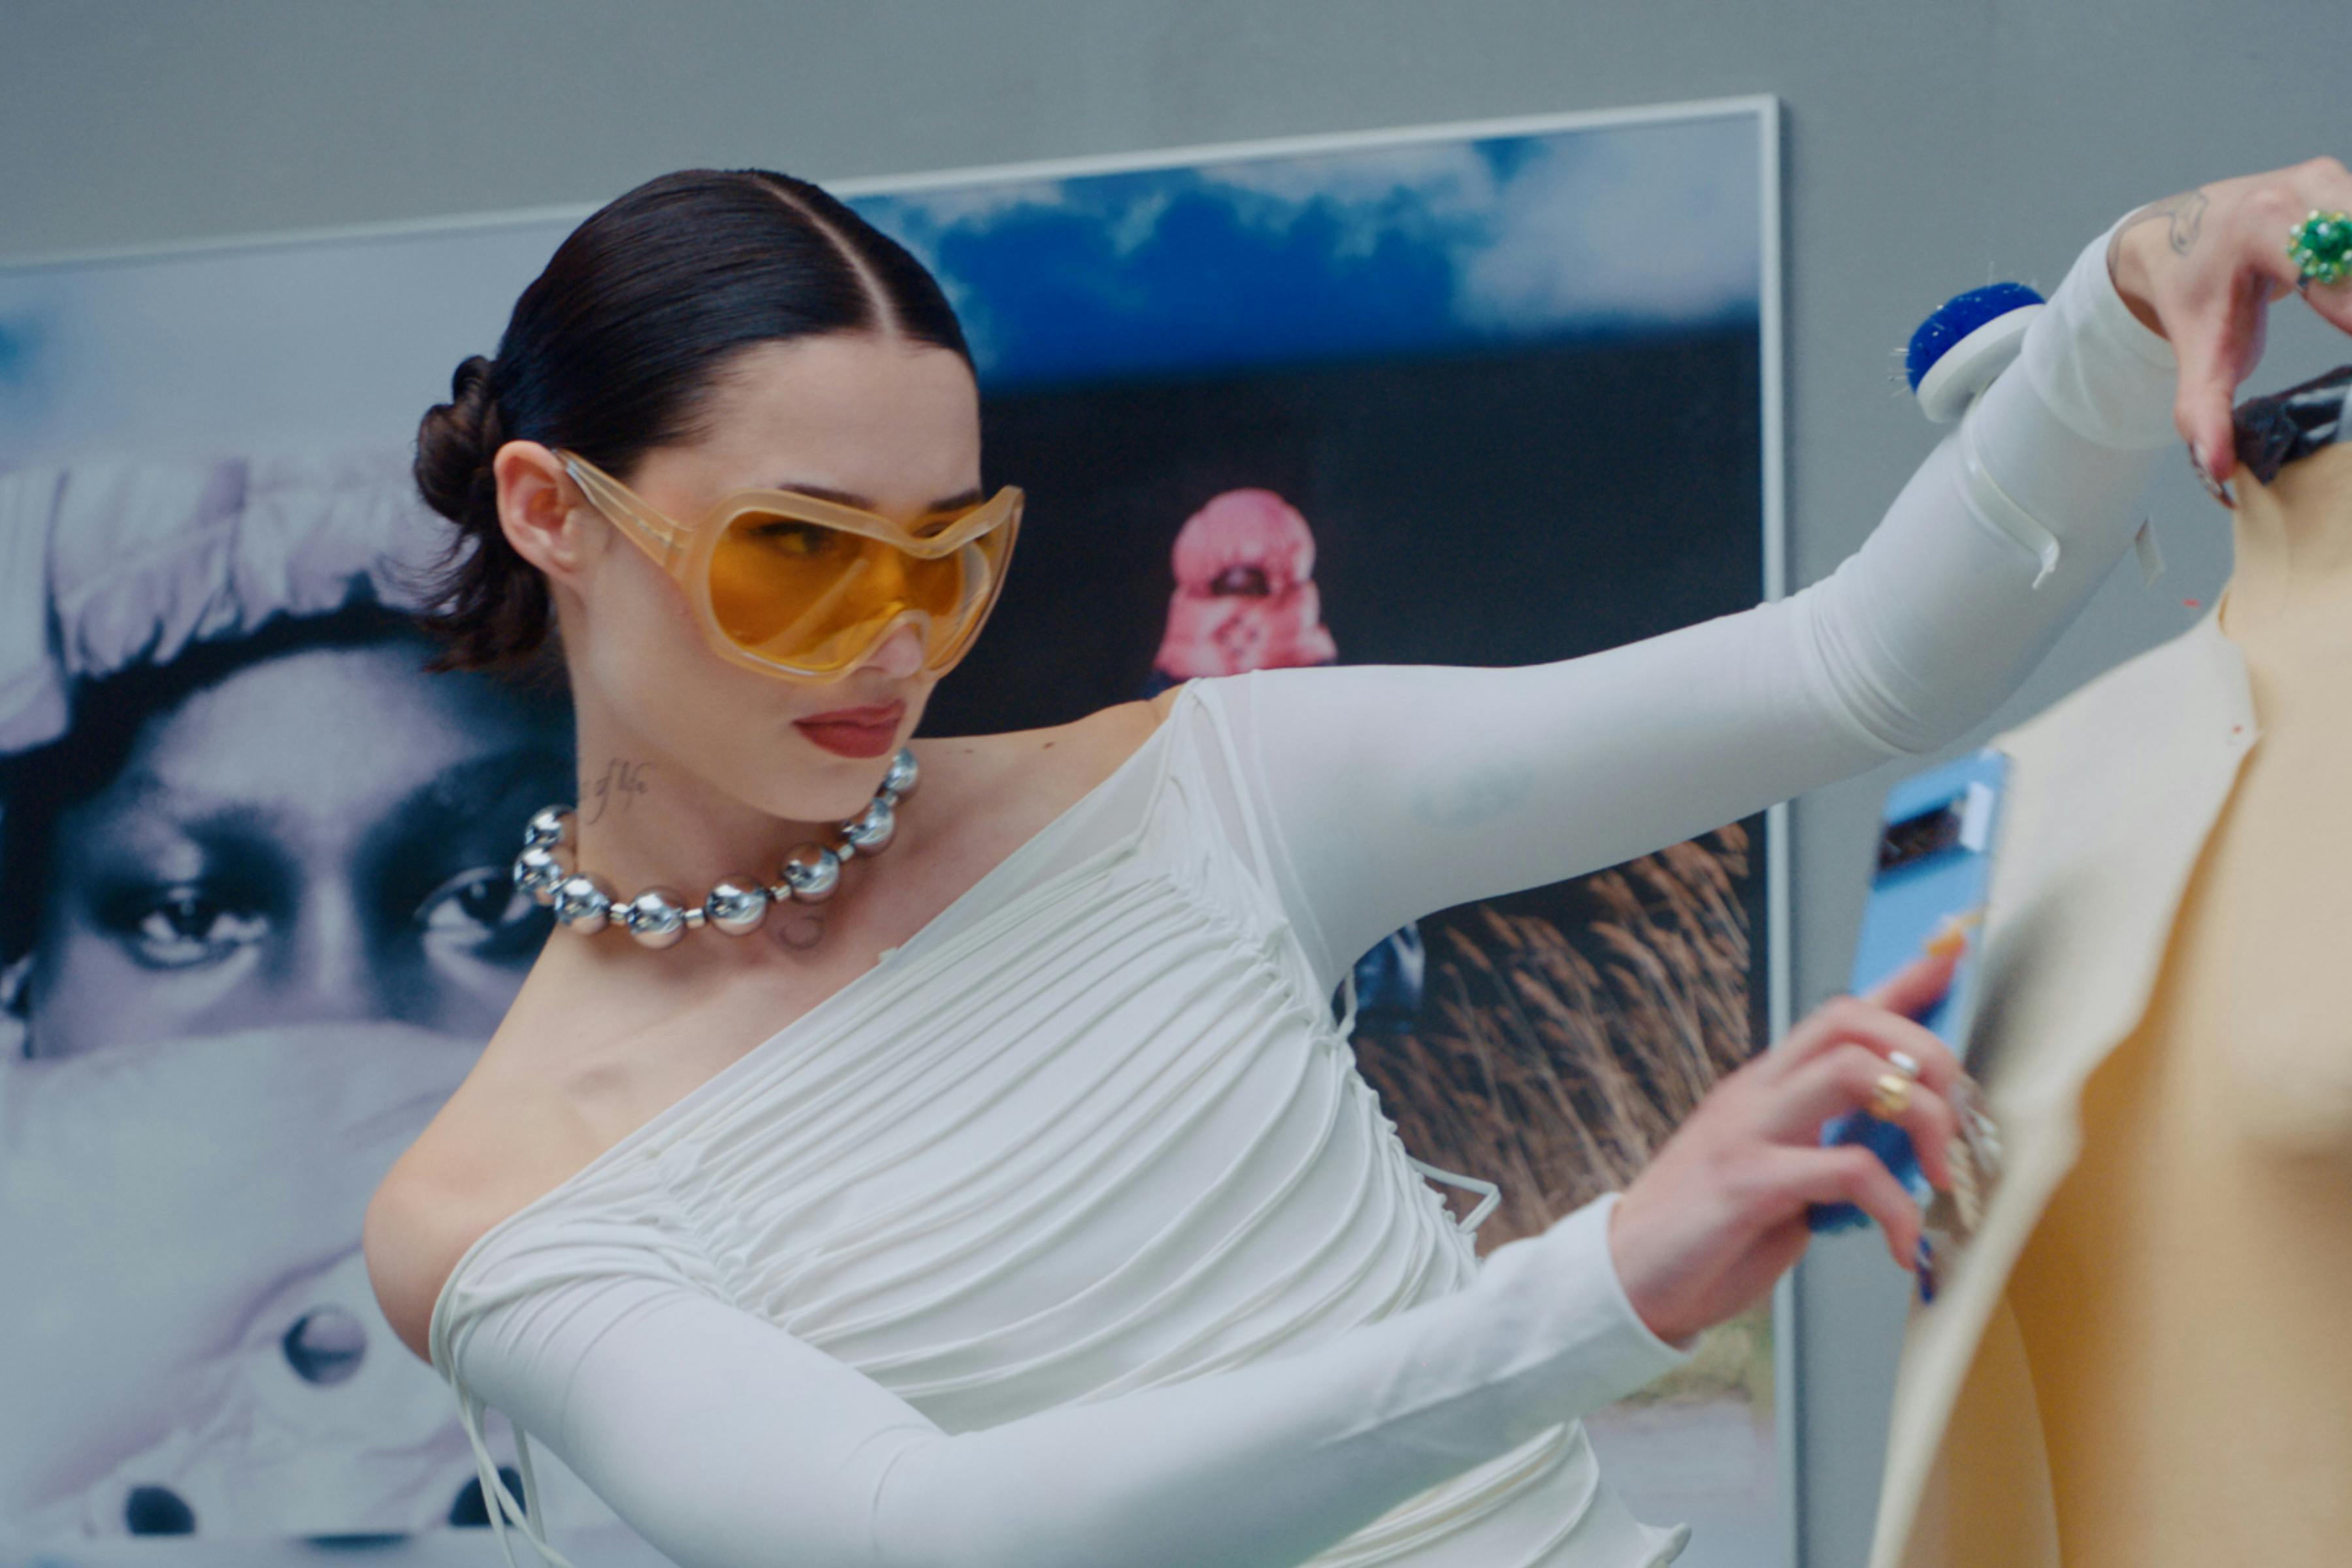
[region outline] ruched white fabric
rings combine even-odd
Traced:
[[[2026,340],[2027,374],[2004,374],[1970,417],[1984,460],[2062,543],[2053,572],[1975,510],[1952,442],[1941,446],[1853,561],[1793,598],[1587,658],[1517,669],[1318,668],[1193,681],[1140,751],[885,960],[477,1239],[436,1301],[429,1346],[474,1437],[502,1547],[511,1522],[558,1564],[524,1441],[520,1502],[498,1479],[481,1422],[496,1407],[682,1568],[1523,1568],[1661,1563],[1685,1536],[1636,1522],[1601,1479],[1577,1419],[1679,1362],[1625,1301],[1606,1240],[1611,1198],[1479,1259],[1382,1115],[1326,1001],[1355,953],[1407,917],[1603,867],[1965,730],[2012,689],[2127,543],[2147,453],[2169,439],[2170,353],[2116,299],[2094,245]]]

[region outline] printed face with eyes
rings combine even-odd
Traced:
[[[393,1019],[479,1040],[493,1032],[547,931],[546,912],[512,890],[507,871],[523,817],[572,788],[568,737],[542,709],[484,676],[424,674],[424,643],[403,636],[352,646],[303,647],[246,665],[143,721],[116,777],[57,816],[24,1005],[31,1056],[66,1056],[116,1043],[318,1022]]]

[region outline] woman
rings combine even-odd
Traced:
[[[506,835],[489,825],[565,773],[562,736],[543,705],[487,681],[424,683],[416,671],[428,654],[405,617],[363,604],[325,616],[277,622],[260,634],[115,677],[89,692],[69,741],[17,760],[11,778],[2,942],[22,971],[23,1057],[45,1059],[190,1033],[375,1017],[487,1038],[548,928],[545,914],[511,889]]]
[[[542,795],[570,771],[561,706],[500,680],[431,679],[403,588],[433,538],[399,453],[170,461],[96,459],[0,477],[0,538],[23,571],[7,574],[9,639],[0,710],[0,1237],[10,1256],[41,1260],[0,1282],[0,1406],[30,1414],[0,1440],[0,1518],[11,1534],[338,1535],[421,1529],[482,1510],[472,1453],[436,1383],[396,1351],[369,1289],[354,1230],[375,1184],[474,1062],[546,934],[547,915],[511,889],[508,835],[491,826]]]
[[[1308,668],[1200,681],[1047,731],[902,744],[988,605],[1018,496],[983,491],[970,356],[940,291],[910,257],[810,184],[762,172],[683,172],[640,186],[583,223],[519,300],[495,361],[467,360],[419,432],[419,482],[461,531],[446,626],[456,665],[494,661],[561,629],[585,777],[628,786],[533,832],[521,871],[557,897],[557,931],[475,1071],[376,1194],[365,1245],[387,1318],[450,1382],[471,1424],[494,1405],[549,1448],[680,1564],[1475,1564],[1662,1562],[1681,1538],[1637,1524],[1600,1482],[1574,1418],[1676,1363],[1679,1342],[1754,1300],[1802,1250],[1808,1204],[1857,1201],[1908,1263],[1920,1216],[1869,1155],[1816,1146],[1825,1119],[1873,1100],[1910,1130],[1939,1183],[1949,1120],[1956,1062],[1907,1013],[1947,978],[1923,963],[1874,1000],[1834,1002],[1719,1088],[1637,1183],[1480,1260],[1410,1166],[1321,1005],[1352,957],[1412,915],[1607,865],[1962,731],[2011,690],[2128,541],[2147,455],[2167,440],[2176,341],[2184,427],[2224,472],[2228,405],[2286,222],[2352,197],[2352,176],[2332,162],[2206,187],[2202,221],[2119,225],[2112,265],[2093,247],[1969,419],[1970,461],[1947,442],[1839,574],[1794,598],[1588,658],[1517,669]],[[1993,482],[2061,542],[2050,574],[1984,512]],[[552,1561],[544,1515],[499,1490],[495,1504]]]

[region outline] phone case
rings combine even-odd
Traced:
[[[1964,1059],[1977,998],[1983,910],[1989,889],[2008,758],[1995,748],[1986,748],[1901,782],[1888,795],[1851,984],[1853,993],[1865,994],[1916,958],[1950,945],[1960,952],[1949,989],[1919,1020]],[[1872,1149],[1925,1209],[1937,1195],[1922,1172],[1909,1136],[1900,1126],[1858,1111],[1834,1119],[1822,1131],[1824,1145],[1860,1143]],[[1814,1231],[1843,1230],[1868,1223],[1864,1211],[1850,1204],[1816,1205],[1809,1217]]]

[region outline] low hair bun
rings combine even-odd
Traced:
[[[462,361],[452,376],[451,401],[433,405],[422,418],[417,435],[414,474],[422,496],[435,510],[469,531],[486,521],[482,508],[487,500],[494,511],[495,484],[489,466],[503,436],[493,384],[495,363],[485,355],[474,354]]]
[[[451,377],[451,401],[433,405],[420,421],[412,471],[424,501],[457,526],[438,581],[437,613],[425,620],[446,645],[434,668],[478,668],[512,663],[534,651],[547,636],[551,607],[543,576],[511,548],[499,519],[493,458],[508,438],[497,391],[497,363],[478,353],[461,361]]]

